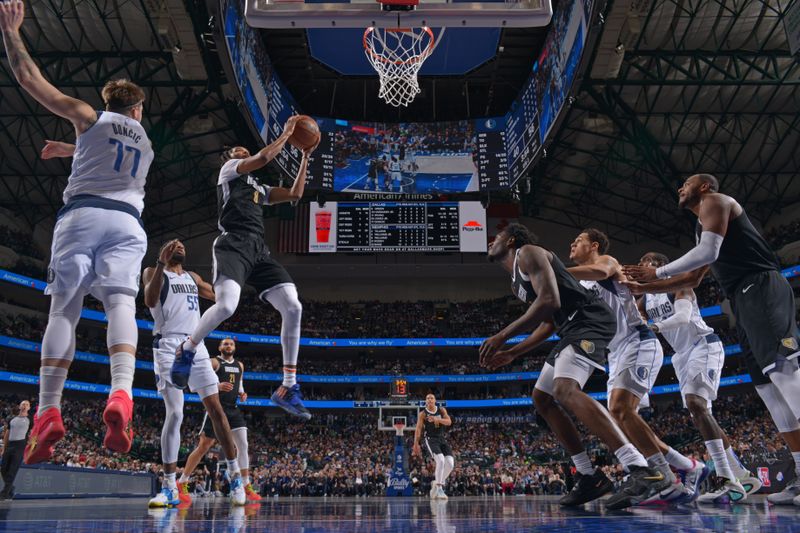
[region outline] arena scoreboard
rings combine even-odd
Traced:
[[[393,380],[391,384],[390,397],[394,399],[407,399],[409,395],[408,385],[408,381],[404,378],[398,377]]]
[[[317,203],[311,203],[309,226],[309,252],[487,252],[486,212],[479,202],[397,202],[328,202],[321,206]]]

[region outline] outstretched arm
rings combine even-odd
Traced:
[[[597,263],[586,265],[575,266],[567,268],[568,272],[574,276],[577,280],[596,281],[602,281],[610,278],[618,272],[620,267],[618,262],[611,256],[604,255],[599,257]]]
[[[300,115],[294,115],[287,120],[282,133],[275,141],[250,157],[240,160],[235,171],[241,175],[248,174],[265,166],[279,154],[294,131],[295,126],[299,119]]]
[[[78,136],[88,129],[96,120],[96,113],[87,103],[64,94],[47,81],[27,51],[19,31],[24,19],[24,5],[22,0],[9,0],[0,2],[0,29],[3,33],[3,38],[9,63],[17,81],[31,96],[53,113],[72,122]]]
[[[73,157],[76,146],[73,144],[50,140],[45,140],[46,144],[41,151],[41,158],[45,160],[55,158],[64,158]]]
[[[658,280],[645,283],[634,281],[623,281],[622,283],[629,288],[632,293],[636,295],[640,295],[646,293],[670,293],[675,292],[681,289],[693,289],[698,287],[711,266],[705,266],[690,272],[674,276],[668,279]]]

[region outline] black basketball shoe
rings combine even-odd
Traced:
[[[666,477],[663,473],[657,470],[645,467],[635,466],[629,467],[630,474],[627,480],[623,484],[618,492],[611,496],[606,502],[606,508],[610,510],[616,510],[626,508],[640,503],[658,493],[671,485],[671,480]]]
[[[559,500],[559,504],[563,506],[574,506],[581,505],[596,499],[612,491],[613,491],[613,484],[609,478],[597,467],[592,475],[584,475],[577,472],[577,480],[571,491]]]

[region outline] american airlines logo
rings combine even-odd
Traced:
[[[485,231],[483,225],[477,221],[471,220],[467,222],[462,226],[462,231],[472,232],[476,231],[481,232]]]

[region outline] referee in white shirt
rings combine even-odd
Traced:
[[[5,430],[3,434],[3,445],[2,464],[0,470],[4,484],[3,488],[0,492],[0,500],[14,498],[13,483],[22,462],[24,450],[30,425],[29,413],[30,404],[26,399],[12,409],[14,416],[5,426]]]

